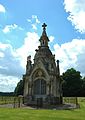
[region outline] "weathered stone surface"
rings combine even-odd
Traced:
[[[47,25],[45,23],[41,26],[43,27],[43,31],[41,36],[39,40],[40,41],[40,45],[36,51],[34,58],[34,64],[32,64],[30,56],[28,57],[27,58],[26,73],[23,77],[24,83],[24,92],[25,104],[35,104],[39,103],[40,105],[40,101],[38,100],[41,100],[42,104],[43,102],[43,106],[45,104],[49,105],[47,104],[61,104],[62,102],[61,103],[62,95],[62,88],[60,74],[59,64],[59,60],[57,60],[57,64],[56,66],[55,57],[50,50],[48,44],[49,40],[47,35],[46,32],[46,27]]]

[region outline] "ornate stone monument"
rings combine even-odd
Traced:
[[[31,60],[31,56],[28,56],[27,58],[26,73],[27,74],[23,75],[24,85],[24,103],[28,105],[37,105],[39,102],[43,104],[44,105],[49,105],[62,104],[62,85],[60,76],[59,61],[58,59],[56,64],[55,59],[55,55],[52,54],[51,50],[50,50],[48,45],[49,39],[46,33],[46,27],[47,25],[45,23],[41,26],[43,27],[43,31],[41,36],[39,40],[40,42],[40,47],[39,45],[37,50],[36,48],[36,52],[34,58],[34,64],[32,64]]]

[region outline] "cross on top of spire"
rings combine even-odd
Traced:
[[[44,29],[45,31],[47,26],[44,22],[42,26],[43,27],[43,31]]]
[[[41,34],[40,41],[40,46],[43,47],[48,47],[48,43],[49,39],[46,33],[46,28],[47,26],[44,22],[42,26],[43,27],[42,36]]]

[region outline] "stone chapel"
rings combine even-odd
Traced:
[[[40,46],[37,47],[39,48],[35,50],[36,52],[34,58],[34,63],[32,64],[31,60],[31,56],[28,56],[27,59],[26,70],[26,74],[23,75],[24,87],[24,104],[29,105],[37,105],[37,101],[40,100],[41,100],[44,105],[49,105],[62,104],[62,81],[60,77],[59,60],[56,61],[55,59],[55,55],[52,54],[51,50],[50,50],[48,45],[49,39],[46,32],[46,27],[47,25],[45,23],[42,25],[43,29],[42,34],[39,40],[40,42]]]

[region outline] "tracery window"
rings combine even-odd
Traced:
[[[46,94],[46,81],[42,79],[39,79],[35,81],[34,84],[34,94],[37,95],[42,95]]]

